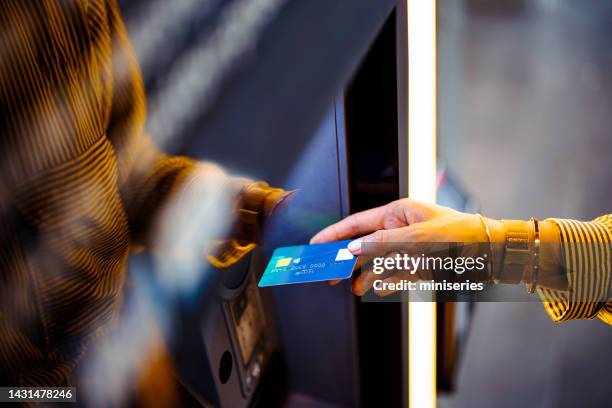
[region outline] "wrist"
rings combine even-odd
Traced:
[[[503,268],[503,263],[506,235],[506,230],[504,224],[499,220],[488,218],[484,218],[489,229],[490,251],[491,280],[494,280],[499,277]]]
[[[553,220],[545,220],[540,222],[541,258],[539,276],[538,281],[540,286],[551,289],[558,290],[567,290],[568,284],[567,278],[563,272],[563,258],[561,248],[561,239],[559,227]]]
[[[520,270],[509,273],[508,268],[504,271],[508,228],[510,227],[515,230],[524,231],[527,235],[527,246],[533,249],[535,237],[533,222],[518,220],[506,221],[484,218],[488,229],[488,237],[490,241],[491,259],[491,277],[501,283],[531,283],[531,265],[526,261]],[[539,222],[540,253],[539,260],[538,286],[561,290],[567,289],[567,281],[562,272],[562,258],[559,228],[553,220],[545,220]]]
[[[506,237],[506,229],[502,221],[489,218],[485,218],[490,232],[490,237],[491,243],[505,243]]]

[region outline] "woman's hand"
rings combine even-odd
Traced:
[[[311,243],[321,243],[346,239],[357,236],[362,236],[349,244],[349,250],[355,255],[362,254],[362,243],[423,243],[446,242],[467,242],[472,243],[488,241],[484,224],[478,215],[462,213],[446,207],[421,202],[409,199],[401,199],[382,206],[354,214],[322,230],[311,239]],[[353,292],[357,295],[363,295],[380,276],[362,273],[355,281],[353,285]],[[486,219],[487,223],[492,230],[499,230],[503,228],[498,220]],[[400,276],[391,276],[390,281],[399,280]],[[332,285],[340,281],[331,281]]]

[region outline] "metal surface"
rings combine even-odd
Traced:
[[[215,102],[185,134],[185,142],[180,150],[200,158],[209,158],[238,172],[275,183],[281,183],[312,136],[340,90],[346,86],[396,1],[386,0],[336,0],[332,2],[325,0],[294,1],[288,2],[264,29],[254,50],[220,86]]]

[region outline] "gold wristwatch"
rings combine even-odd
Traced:
[[[500,273],[495,279],[501,283],[521,283],[525,273],[529,266],[531,256],[530,233],[529,223],[522,220],[501,220],[505,228],[505,243],[503,263]]]

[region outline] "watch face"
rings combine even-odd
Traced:
[[[529,234],[526,232],[507,232],[507,242],[508,246],[510,246],[514,249],[528,249],[529,239]]]
[[[504,261],[505,264],[525,264],[529,259],[529,235],[527,232],[507,231],[506,246],[506,251]]]

